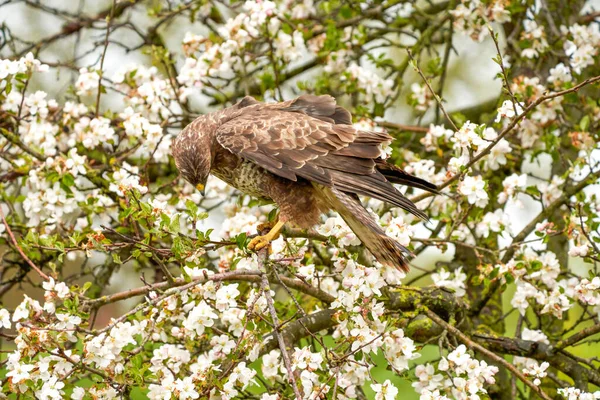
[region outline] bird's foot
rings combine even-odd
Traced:
[[[248,249],[252,251],[257,251],[269,245],[271,241],[275,240],[279,236],[280,232],[284,225],[284,222],[280,221],[274,223],[268,233],[264,235],[260,235],[252,239],[247,246]],[[261,232],[268,228],[268,227],[258,227],[258,231]]]
[[[253,238],[249,243],[247,247],[249,250],[258,251],[265,247],[270,245],[271,239],[267,236],[269,235],[264,235],[262,236],[258,236]]]

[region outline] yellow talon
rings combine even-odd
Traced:
[[[258,236],[253,238],[249,243],[247,247],[250,251],[251,250],[257,251],[269,245],[270,244],[270,240],[268,239],[266,235],[264,236]]]
[[[283,227],[285,223],[280,221],[278,221],[271,229],[266,235],[261,235],[254,238],[250,241],[247,247],[250,251],[251,250],[257,251],[269,245],[271,241],[275,239],[279,236],[280,232]]]

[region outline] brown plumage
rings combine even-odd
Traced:
[[[293,223],[303,228],[308,228],[318,223],[322,213],[332,210],[338,212],[362,242],[380,262],[407,271],[408,267],[404,254],[408,250],[386,235],[359,201],[358,195],[370,196],[401,208],[421,218],[427,217],[391,184],[396,183],[436,192],[436,186],[380,159],[381,145],[393,139],[386,133],[362,131],[351,126],[351,113],[336,104],[332,96],[303,95],[294,100],[279,103],[263,104],[248,96],[232,107],[199,117],[185,128],[175,141],[172,150],[177,166],[185,179],[202,189],[210,172],[248,195],[276,202],[280,209],[280,221]]]

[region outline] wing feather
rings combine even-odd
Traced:
[[[303,95],[295,99],[287,102],[281,103],[281,109],[287,111],[303,113],[317,119],[333,124],[341,124],[352,125],[352,116],[347,110],[342,107],[337,105],[335,100],[332,96],[326,95],[319,96],[311,95]]]
[[[280,103],[273,106],[267,104],[245,108],[241,114],[220,126],[216,133],[217,140],[222,146],[236,154],[257,164],[274,174],[296,182],[299,177],[343,192],[360,194],[376,198],[402,208],[420,217],[425,218],[424,214],[394,187],[378,169],[376,161],[379,157],[381,144],[392,139],[385,133],[360,131],[349,125],[332,123],[320,117],[330,116],[337,112],[335,101],[329,96],[302,96],[282,107]]]

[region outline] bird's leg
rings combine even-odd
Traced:
[[[250,251],[251,250],[257,251],[269,245],[272,240],[276,239],[279,235],[281,230],[285,224],[285,222],[277,221],[267,234],[258,236],[252,239],[249,243],[247,247]]]
[[[276,224],[278,220],[278,215],[275,219],[275,220],[262,223],[261,223],[257,225],[257,232],[261,233],[262,232],[268,230],[270,231],[275,225]]]

